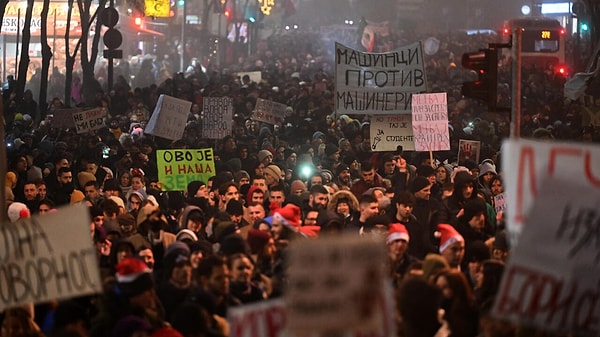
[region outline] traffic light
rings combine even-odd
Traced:
[[[465,53],[462,57],[462,63],[463,67],[474,71],[479,78],[475,81],[471,81],[463,82],[462,91],[463,96],[480,100],[486,102],[491,112],[496,110],[497,96],[498,53],[498,49],[494,48],[488,48],[475,52]]]
[[[137,15],[134,19],[134,24],[139,27],[141,27],[142,23],[142,18],[138,16]]]

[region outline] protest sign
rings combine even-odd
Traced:
[[[181,191],[185,190],[190,182],[198,180],[207,182],[210,177],[215,175],[215,170],[213,152],[212,148],[207,148],[203,149],[187,149],[157,150],[157,157],[158,177],[163,186],[163,189],[167,191]]]
[[[289,281],[285,296],[288,315],[288,327],[292,332],[343,331],[372,326],[376,310],[381,305],[383,300],[375,290],[383,286],[383,271],[381,262],[385,259],[383,243],[352,236],[339,237],[315,240],[299,241],[289,247]]]
[[[412,116],[409,114],[400,114],[396,115],[378,115],[371,118],[370,130],[371,144],[371,148],[373,152],[382,151],[396,151],[398,145],[402,146],[404,150],[410,151],[414,150],[414,145],[412,125]]]
[[[335,68],[336,90],[335,105],[337,114],[363,114],[367,113],[386,114],[410,113],[411,96],[416,93],[426,92],[427,84],[421,43],[417,42],[391,52],[378,54],[361,52],[336,43]]]
[[[58,109],[51,111],[52,117],[50,123],[53,128],[60,129],[72,128],[75,127],[75,123],[73,117],[74,114],[82,110],[78,108],[70,108],[68,109]]]
[[[496,317],[555,332],[578,336],[600,336],[600,326],[597,321],[600,316],[600,253],[598,237],[600,230],[600,215],[598,208],[600,197],[596,186],[573,180],[555,177],[544,181],[540,186],[539,194],[530,208],[528,216],[519,238],[518,244],[512,248],[511,252],[492,312]]]
[[[88,133],[91,131],[97,130],[105,126],[104,123],[104,118],[107,114],[106,109],[100,108],[93,109],[79,112],[74,112],[72,115],[73,122],[77,130],[77,134],[81,134]]]
[[[504,212],[507,206],[507,198],[505,193],[501,193],[493,197],[494,206],[496,213]]]
[[[96,293],[102,291],[102,284],[100,280],[95,248],[90,235],[90,222],[89,211],[85,205],[81,204],[59,209],[57,212],[20,220],[15,223],[3,223],[0,228],[0,310],[28,303],[39,303]]]
[[[431,94],[416,94],[412,95],[412,124],[415,146],[415,151],[444,151],[450,149],[450,140],[448,126],[448,118],[446,93],[435,93]]]
[[[479,161],[481,145],[480,141],[468,140],[460,139],[459,141],[458,158],[458,162],[460,166],[467,160],[471,160],[478,164],[479,164]]]
[[[192,103],[187,101],[162,94],[159,98],[153,113],[144,131],[145,134],[149,134],[172,140],[179,140],[183,135],[184,129],[186,125]]]
[[[567,178],[573,183],[584,183],[595,188],[596,193],[600,192],[600,147],[581,143],[542,142],[530,140],[522,139],[518,140],[507,140],[502,147],[502,153],[511,154],[502,156],[502,165],[505,178],[505,191],[512,201],[508,203],[506,214],[507,228],[510,240],[516,240],[521,229],[526,220],[533,202],[537,196],[543,180],[549,178],[555,179],[562,178]]]
[[[232,131],[232,115],[233,107],[232,98],[226,97],[205,97],[203,101],[202,124],[202,134],[203,138],[212,139],[221,139],[228,135],[231,135]]]
[[[253,113],[253,119],[259,121],[264,122],[270,124],[282,124],[287,106],[283,104],[260,98],[258,98],[256,104],[255,109]]]
[[[238,72],[237,74],[237,78],[238,76],[240,80],[240,84],[244,84],[241,81],[244,76],[247,75],[248,75],[251,81],[258,84],[259,83],[262,81],[262,72],[260,71],[253,71],[249,72]]]

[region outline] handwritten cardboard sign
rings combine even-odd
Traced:
[[[373,152],[382,151],[395,151],[398,145],[402,146],[404,150],[414,151],[414,143],[412,125],[412,116],[409,114],[400,114],[396,115],[380,115],[374,116],[371,120],[370,128],[371,144],[371,148]]]
[[[252,117],[255,120],[270,124],[282,124],[285,115],[285,111],[287,107],[285,104],[279,103],[264,99],[258,97]]]
[[[461,164],[467,160],[471,160],[475,162],[475,163],[479,163],[481,145],[480,141],[459,139],[458,159],[458,163]]]
[[[202,134],[203,138],[212,139],[221,139],[228,135],[231,135],[232,131],[232,121],[233,107],[232,98],[228,97],[205,97],[203,101],[202,124]]]
[[[596,145],[587,145],[579,143],[543,142],[521,139],[519,140],[507,140],[502,147],[502,152],[508,154],[502,156],[502,165],[505,178],[505,192],[510,196],[511,200],[507,207],[507,228],[510,240],[516,241],[536,197],[538,197],[543,180],[564,178],[568,179],[573,183],[583,183],[595,188],[595,193],[600,193],[600,148]]]
[[[55,299],[63,299],[71,297],[96,293],[102,291],[95,251],[89,231],[90,217],[86,206],[80,204],[60,209],[55,213],[20,220],[15,223],[5,223],[0,226],[0,299],[0,310],[28,303],[40,303]]]
[[[416,94],[412,95],[412,124],[414,136],[415,148],[416,151],[444,151],[450,149],[450,140],[448,126],[448,115],[446,93],[435,93],[433,94]]]
[[[75,123],[73,117],[74,114],[82,110],[78,108],[69,108],[67,109],[58,109],[51,111],[52,117],[50,123],[53,128],[62,129],[71,128],[75,127]]]
[[[74,112],[72,115],[73,122],[77,130],[77,134],[81,134],[88,133],[92,131],[100,129],[105,126],[104,123],[104,117],[106,117],[107,113],[106,109],[102,108],[97,108],[78,112]]]
[[[596,187],[582,182],[554,177],[544,181],[540,187],[539,194],[530,208],[527,220],[520,235],[518,243],[512,250],[493,309],[493,314],[498,317],[537,327],[541,329],[576,335],[600,336],[600,326],[597,321],[600,316],[600,249],[599,239],[600,227],[600,215],[598,208],[600,197]]]
[[[157,157],[158,177],[163,186],[163,189],[169,191],[181,191],[185,190],[190,182],[197,180],[207,182],[209,178],[215,175],[215,170],[213,152],[212,148],[206,148],[204,149],[186,149],[164,150],[157,150]]]
[[[334,238],[300,241],[289,247],[289,282],[285,297],[288,313],[288,327],[292,332],[313,331],[349,330],[367,326],[372,322],[376,310],[381,304],[381,298],[373,296],[378,288],[383,286],[383,276],[382,263],[384,256],[383,243],[352,236]]]
[[[391,52],[385,53],[365,53],[347,47],[336,42],[335,68],[336,88],[335,106],[337,114],[363,114],[367,113],[386,114],[409,113],[413,94],[427,91],[427,83],[421,42],[416,42]]]
[[[239,77],[241,83],[242,78],[246,75],[248,75],[251,81],[252,82],[256,83],[260,83],[262,80],[262,72],[260,71],[253,71],[249,72],[239,72],[237,73],[237,77]]]
[[[494,206],[496,213],[503,212],[504,212],[507,207],[508,202],[507,201],[507,197],[506,193],[501,193],[493,197],[494,205]]]
[[[183,135],[192,103],[187,101],[162,94],[159,98],[153,113],[144,131],[145,134],[150,134],[172,140],[179,140]]]

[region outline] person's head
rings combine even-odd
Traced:
[[[29,181],[24,184],[23,188],[25,199],[28,201],[32,201],[37,199],[39,192],[34,181]]]
[[[370,161],[365,161],[361,163],[361,167],[360,171],[361,179],[369,186],[373,185],[375,181],[375,178],[376,174],[375,169],[373,165]]]
[[[394,158],[394,155],[390,153],[386,154],[382,157],[383,166],[383,170],[385,175],[392,175],[394,172],[396,165]]]
[[[432,185],[436,182],[436,174],[434,169],[429,165],[422,165],[417,168],[417,176],[421,176],[427,178]]]
[[[454,180],[454,194],[458,193],[459,199],[464,200],[473,198],[476,194],[475,183],[474,179],[472,175],[465,171],[461,171],[456,174]]]
[[[439,165],[435,170],[435,174],[436,180],[438,183],[443,184],[449,182],[449,175],[448,171],[444,165]]]
[[[266,217],[266,213],[264,207],[262,203],[255,202],[248,204],[248,211],[250,219],[253,222],[264,219]]]
[[[441,235],[439,249],[439,251],[442,256],[447,262],[451,268],[457,269],[461,264],[464,257],[465,251],[465,244],[464,239],[451,225],[447,224],[438,224],[438,230]]]
[[[43,179],[42,181],[41,179],[37,181],[36,182],[36,187],[38,191],[38,195],[40,200],[46,199],[47,197],[47,186]]]
[[[72,171],[70,167],[61,167],[58,171],[58,180],[61,185],[71,185],[73,181],[73,176]]]
[[[242,203],[236,200],[230,200],[227,204],[226,208],[226,212],[230,215],[230,220],[234,223],[238,225],[241,223],[243,216],[244,213]]]
[[[426,336],[431,337],[436,335],[441,325],[438,320],[440,305],[442,301],[442,295],[440,289],[433,284],[424,279],[413,277],[408,277],[403,280],[399,286],[397,302],[398,311],[403,323],[404,335],[409,336]]]
[[[410,238],[408,231],[405,226],[399,223],[394,223],[389,225],[389,227],[386,238],[386,242],[388,250],[388,254],[389,258],[393,261],[397,261],[403,258],[408,249]]]
[[[264,171],[264,175],[266,183],[266,185],[270,187],[271,186],[278,184],[281,178],[282,174],[282,172],[278,165],[272,164],[268,166],[267,166]]]
[[[343,197],[338,199],[335,208],[335,212],[345,217],[349,216],[350,215],[352,211],[351,206],[351,201],[347,198]]]
[[[228,257],[228,267],[230,271],[231,281],[238,283],[250,283],[254,270],[254,265],[251,260],[246,254],[242,253],[237,253]]]
[[[192,275],[192,268],[189,257],[190,255],[190,250],[187,244],[179,241],[176,241],[169,246],[164,254],[163,261],[165,276],[168,281],[177,288],[185,288],[190,287]]]
[[[303,225],[308,226],[315,226],[317,225],[317,221],[319,214],[319,210],[315,209],[309,209],[306,213],[303,223]]]
[[[480,198],[475,198],[473,199],[468,199],[465,204],[463,210],[464,210],[461,219],[462,220],[468,223],[468,224],[474,231],[478,232],[482,232],[485,227],[485,215],[487,207],[485,201]]]
[[[145,186],[145,181],[144,176],[143,176],[140,174],[134,174],[131,178],[131,184],[132,190],[136,191],[144,188]]]
[[[318,172],[314,172],[309,178],[308,185],[312,187],[312,186],[317,185],[322,185],[324,184],[324,180],[322,175]]]
[[[200,231],[205,221],[205,216],[203,212],[200,208],[197,208],[190,210],[187,216],[186,227],[188,229],[195,233],[201,232]]]
[[[217,296],[226,296],[229,292],[229,286],[230,274],[226,262],[222,257],[214,256],[209,256],[202,259],[198,265],[198,267],[195,271],[195,279],[204,289]]]
[[[466,250],[464,259],[467,264],[468,274],[472,282],[475,283],[477,274],[481,272],[481,269],[484,261],[489,260],[491,256],[490,249],[484,242],[479,240],[476,240],[471,242]]]
[[[128,213],[126,213],[116,216],[117,222],[124,237],[128,237],[132,235],[137,232],[136,220],[132,215]]]
[[[453,269],[443,269],[434,278],[434,283],[442,292],[442,294],[447,303],[457,302],[466,305],[470,305],[474,303],[474,297],[468,282],[465,276],[461,271]],[[451,308],[448,307],[443,309],[449,310]]]
[[[267,186],[265,177],[262,175],[256,175],[252,180],[252,186],[254,186],[258,187],[265,193],[267,192],[268,188]]]
[[[239,190],[237,184],[234,182],[230,181],[220,185],[219,189],[219,193],[221,200],[222,205],[226,205],[228,201],[233,199],[235,200],[239,200]]]
[[[128,202],[130,206],[130,210],[134,211],[138,211],[141,207],[141,204],[143,200],[139,193],[131,193]]]
[[[154,255],[152,250],[149,246],[145,245],[138,250],[137,255],[148,266],[148,268],[152,269],[154,268],[155,260]]]
[[[278,185],[269,188],[269,202],[270,204],[275,203],[279,208],[283,206],[283,204],[285,201],[285,194],[282,187]]]
[[[122,173],[119,178],[119,184],[124,187],[128,187],[131,186],[131,173],[130,173],[127,171],[126,171]]]
[[[490,189],[492,196],[496,196],[504,192],[502,178],[499,176],[493,176],[490,182]]]
[[[249,191],[249,198],[247,198],[249,203],[261,203],[261,205],[264,201],[264,191],[258,187],[253,186]]]
[[[359,207],[360,215],[359,220],[364,222],[370,217],[377,215],[379,212],[379,204],[377,199],[373,195],[369,194],[363,194],[359,199]]]
[[[340,164],[336,170],[338,181],[343,184],[347,185],[350,183],[351,177],[350,170],[349,166],[343,163],[341,164]]]
[[[92,181],[87,182],[84,186],[84,193],[86,197],[90,200],[96,200],[101,197],[100,196],[100,191],[97,185],[97,182],[92,180]]]
[[[432,185],[429,179],[421,176],[417,176],[411,183],[409,187],[410,191],[413,193],[414,197],[418,200],[429,200],[431,195],[431,187]]]
[[[38,213],[41,215],[47,214],[51,210],[54,208],[54,203],[48,199],[43,199],[39,202],[38,207]]]
[[[412,213],[414,206],[416,202],[415,198],[413,194],[407,191],[403,191],[398,194],[395,198],[396,212],[396,217],[400,220],[405,221],[409,219]]]
[[[310,189],[309,199],[309,203],[308,203],[311,208],[318,209],[324,209],[327,207],[329,191],[322,185],[313,185]]]
[[[107,198],[112,196],[119,197],[120,195],[121,190],[119,186],[118,181],[115,179],[109,179],[105,181],[104,180],[103,188],[103,192],[105,197]]]

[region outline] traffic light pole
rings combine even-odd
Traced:
[[[513,41],[511,50],[512,64],[512,79],[513,83],[512,90],[511,116],[510,133],[510,138],[520,138],[521,120],[521,72],[522,62],[521,58],[522,38],[522,29],[515,29],[512,33],[512,41]]]

